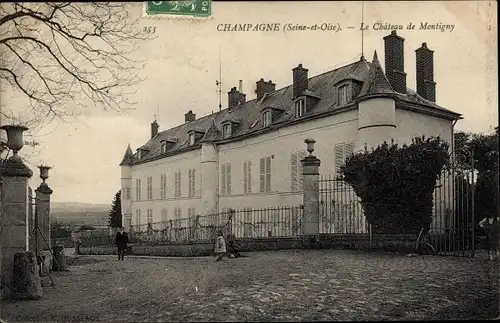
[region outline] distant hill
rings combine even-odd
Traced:
[[[94,204],[90,203],[72,202],[51,202],[51,212],[61,213],[62,212],[68,213],[91,212],[109,212],[111,209],[111,204]]]
[[[111,204],[97,204],[74,202],[53,203],[51,205],[51,213],[52,221],[62,222],[67,224],[76,225],[81,225],[85,224],[89,225],[100,226],[108,224],[108,215],[111,208]]]

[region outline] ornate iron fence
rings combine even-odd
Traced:
[[[443,169],[436,183],[433,195],[434,200],[432,214],[432,220],[428,235],[429,242],[438,254],[444,255],[463,256],[473,257],[477,242],[477,222],[474,218],[474,190],[475,182],[473,170],[454,165],[450,165]],[[322,176],[320,182],[320,233],[326,233],[351,235],[356,234],[369,234],[369,225],[365,218],[360,198],[356,194],[351,186],[342,180],[332,176]]]
[[[232,209],[226,212],[203,216],[198,215],[192,218],[172,219],[168,221],[151,223],[139,226],[132,226],[129,230],[129,239],[130,243],[161,244],[210,243],[214,242],[218,231],[222,231],[225,236],[232,234],[237,238],[261,239],[265,238],[296,237],[301,236],[302,216],[302,209],[299,205],[292,207],[278,207],[258,209],[246,209],[238,210]],[[114,245],[114,237],[97,233],[93,234],[82,235],[83,246]]]
[[[320,200],[320,233],[347,234],[368,234],[369,227],[364,215],[363,209],[359,198],[354,191],[352,187],[345,182],[330,175],[328,176],[322,176],[319,182]]]

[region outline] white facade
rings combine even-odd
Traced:
[[[297,163],[297,153],[302,152],[301,158],[306,155],[304,140],[308,138],[316,140],[314,155],[321,160],[320,173],[325,175],[336,173],[335,165],[344,162],[345,154],[342,155],[342,160],[335,156],[335,146],[341,144],[350,144],[361,149],[365,144],[369,147],[393,139],[399,144],[410,143],[415,136],[439,136],[451,145],[452,131],[452,121],[437,117],[395,108],[394,101],[390,99],[376,99],[372,102],[367,100],[369,119],[362,115],[362,110],[355,109],[283,128],[244,140],[218,145],[211,143],[206,144],[200,149],[134,166],[122,166],[123,171],[122,190],[130,190],[130,201],[125,194],[122,202],[126,228],[131,223],[135,228],[138,223],[143,231],[148,221],[148,212],[153,217],[149,221],[155,223],[180,218],[217,213],[229,208],[238,209],[257,209],[281,206],[296,206],[302,204],[302,192],[299,184],[292,188],[292,177],[297,176],[297,182],[300,178],[300,161],[297,170],[291,168]],[[373,116],[377,107],[392,114],[394,126],[386,126],[387,121]],[[194,169],[194,195],[189,196],[190,171]],[[180,197],[175,196],[176,181],[175,174],[180,172]],[[270,158],[270,169],[261,170],[261,162],[263,158]],[[166,195],[162,196],[162,175],[166,176]],[[363,127],[374,120],[380,122],[382,126]],[[230,165],[230,171],[227,166],[222,176],[222,168],[226,165]],[[148,188],[148,177],[152,180]],[[270,177],[270,185],[265,183]],[[225,185],[221,184],[225,176]],[[156,229],[162,225],[153,225]],[[153,194],[148,197],[148,190]]]

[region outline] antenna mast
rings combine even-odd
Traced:
[[[221,73],[222,75],[221,68],[221,49],[219,52],[219,80],[216,80],[217,91],[219,96],[219,111],[221,111],[222,107],[221,101],[222,87],[222,78]]]
[[[361,32],[361,59],[365,58],[364,57],[364,27],[365,29],[364,22],[364,1],[361,1],[362,7],[362,14],[361,21],[362,19],[361,27],[362,25]]]

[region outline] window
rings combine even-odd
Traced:
[[[271,157],[260,158],[260,192],[267,192],[271,191]]]
[[[295,117],[299,118],[303,116],[305,113],[305,100],[303,99],[301,99],[295,102]]]
[[[302,191],[303,187],[303,167],[301,162],[300,161],[305,158],[306,154],[307,153],[303,151],[299,151],[291,154],[291,191],[293,192]]]
[[[175,220],[180,220],[181,218],[181,208],[177,207],[174,210],[174,214]]]
[[[221,195],[224,196],[231,195],[231,163],[221,164]]]
[[[152,177],[147,177],[147,199],[151,200],[153,199],[152,186]]]
[[[177,172],[175,172],[174,186],[175,188],[174,196],[176,197],[180,197],[181,195],[181,172],[179,171]]]
[[[141,227],[140,229],[141,221],[141,211],[142,210],[138,209],[136,211],[136,231],[140,231]]]
[[[125,216],[125,227],[126,229],[130,229],[132,226],[132,216],[128,215],[129,216]]]
[[[229,138],[231,135],[231,125],[229,122],[228,124],[224,124],[223,127],[223,138]]]
[[[348,143],[340,143],[335,145],[334,148],[334,155],[335,161],[334,168],[335,166],[334,173],[338,174],[342,165],[345,164],[346,158],[353,154],[354,148],[354,142],[350,142]]]
[[[148,229],[152,229],[153,221],[153,211],[152,209],[148,209],[147,212],[147,225]]]
[[[141,179],[136,179],[136,200],[139,201],[141,200]]]
[[[266,111],[264,114],[263,122],[263,126],[265,127],[270,126],[272,122],[272,118],[271,111]]]
[[[348,85],[344,85],[340,87],[338,91],[338,97],[339,105],[343,105],[347,103],[349,101],[348,94]]]
[[[246,161],[245,163],[244,161],[243,174],[244,179],[243,184],[243,190],[244,194],[248,194],[252,192],[252,185],[251,180],[252,182],[251,175],[251,161]]]
[[[161,144],[161,152],[162,154],[166,153],[167,147],[167,143],[166,141],[162,141]]]
[[[194,145],[195,141],[195,135],[196,134],[193,133],[189,134],[189,144],[190,146]]]
[[[162,226],[160,226],[164,229],[167,228],[168,222],[168,212],[167,208],[162,208],[161,211],[161,218]]]
[[[161,199],[166,199],[167,194],[166,193],[167,188],[166,185],[167,181],[166,174],[161,174],[160,187],[160,195]]]
[[[189,179],[188,187],[188,191],[189,197],[194,197],[195,195],[195,169],[189,169],[188,172],[188,181]]]

